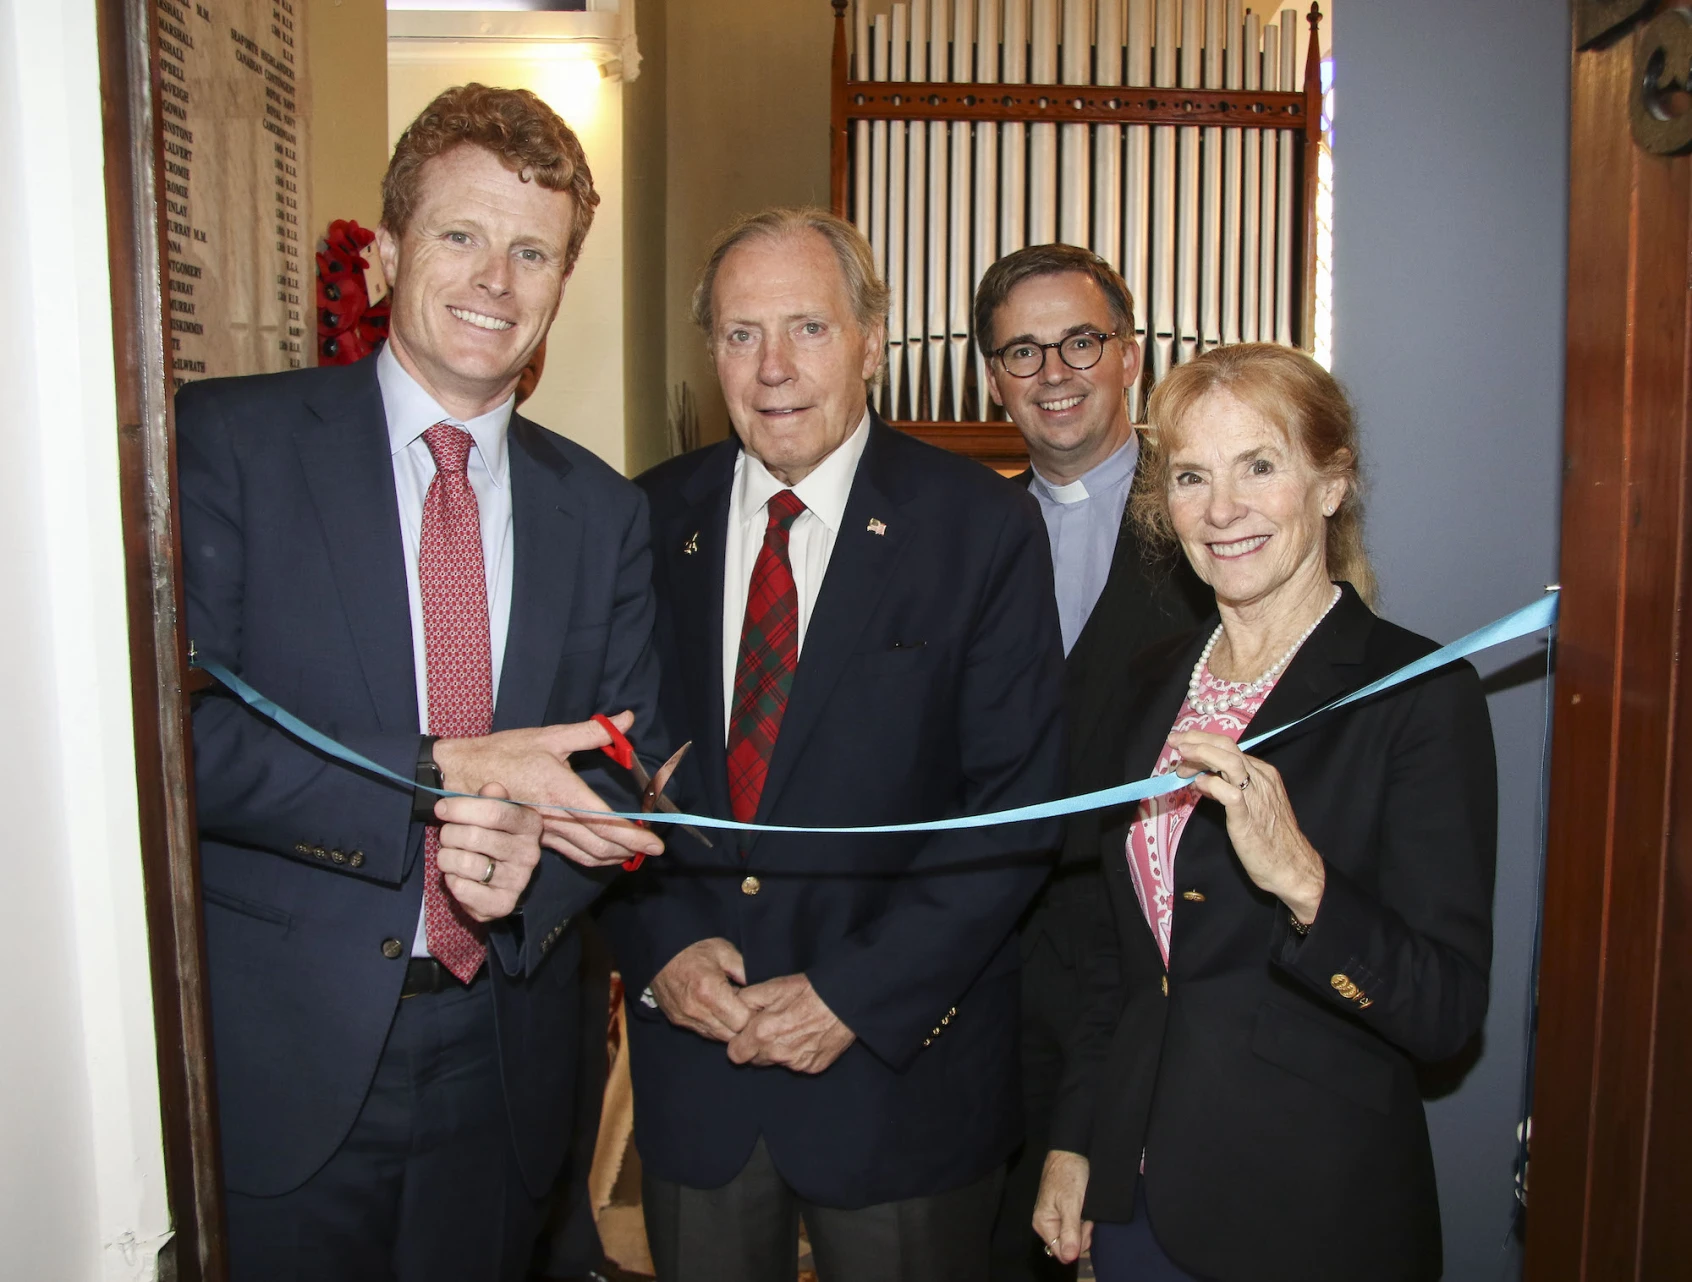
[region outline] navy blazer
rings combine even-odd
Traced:
[[[1475,669],[1461,662],[1302,724],[1253,752],[1280,773],[1301,829],[1327,864],[1325,896],[1307,937],[1294,933],[1286,907],[1250,882],[1228,840],[1222,807],[1203,799],[1184,828],[1174,862],[1177,889],[1168,970],[1136,898],[1124,853],[1130,806],[1103,817],[1102,858],[1115,927],[1093,941],[1084,969],[1088,998],[1054,1118],[1051,1146],[1091,1157],[1085,1216],[1118,1223],[1132,1218],[1143,1152],[1147,1200],[1160,1244],[1187,1271],[1223,1282],[1418,1282],[1439,1277],[1441,1249],[1435,1175],[1414,1063],[1453,1057],[1480,1028],[1487,1008],[1496,827],[1496,770],[1488,710]],[[1295,655],[1246,732],[1284,725],[1434,650],[1435,643],[1374,616],[1347,584],[1341,599]],[[1160,643],[1136,658],[1107,716],[1117,730],[1113,755],[1128,778],[1143,778],[1155,766],[1214,618],[1195,633]]]
[[[631,994],[677,953],[702,938],[725,937],[743,952],[749,983],[802,971],[858,1040],[821,1075],[731,1065],[723,1045],[671,1026],[655,1008],[630,1003],[638,1149],[652,1174],[695,1187],[720,1187],[742,1168],[761,1133],[785,1179],[807,1200],[849,1208],[958,1188],[985,1175],[1018,1143],[1021,1127],[1017,1048],[1018,959],[1012,925],[1047,873],[1056,823],[1026,823],[933,835],[719,837],[713,850],[673,833],[668,854],[621,884],[605,914]],[[843,826],[924,820],[1045,800],[1062,794],[1062,655],[1047,535],[1032,498],[987,469],[896,432],[874,421],[809,627],[756,819],[762,822]],[[665,723],[696,745],[678,777],[682,800],[710,814],[728,817],[722,665],[724,554],[737,443],[730,440],[661,465],[639,479],[651,499]]]
[[[357,1115],[396,1009],[422,900],[422,827],[411,822],[412,792],[327,760],[219,691],[200,697],[193,720],[204,911],[225,1176],[230,1188],[262,1196],[298,1187],[336,1150]],[[408,594],[391,456],[374,358],[355,365],[190,384],[177,397],[177,442],[188,631],[200,654],[218,659],[303,720],[408,778],[414,773],[419,733]],[[657,694],[646,504],[639,490],[586,450],[514,415],[509,430],[515,544],[512,603],[494,730],[569,722],[632,707],[640,737],[654,734]],[[545,852],[519,914],[492,927],[486,991],[495,1003],[509,1116],[523,1177],[537,1195],[549,1187],[568,1138],[575,1058],[577,939],[566,923],[598,895],[604,878]],[[576,764],[602,794],[626,802],[629,789],[595,752]]]

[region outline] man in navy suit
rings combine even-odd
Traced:
[[[638,826],[513,807],[502,796],[595,810],[630,798],[594,750],[609,740],[588,718],[603,711],[652,733],[658,693],[645,499],[593,455],[512,413],[517,380],[551,324],[598,199],[576,136],[533,94],[470,85],[441,94],[401,138],[386,179],[378,247],[394,292],[390,340],[377,356],[353,366],[193,384],[177,398],[178,448],[189,629],[196,645],[315,726],[406,777],[472,796],[448,800],[394,786],[328,760],[224,695],[203,696],[193,715],[202,879],[233,1277],[237,1279],[502,1279],[522,1277],[538,1217],[568,1142],[577,1031],[577,938],[568,923],[594,899],[616,863],[662,845]]]
[[[726,231],[709,259],[694,299],[738,437],[662,465],[640,479],[651,500],[665,724],[695,745],[680,782],[696,810],[773,824],[839,826],[920,821],[1046,800],[1062,793],[1062,654],[1046,535],[1031,497],[987,469],[888,429],[865,404],[883,351],[887,300],[867,244],[851,225],[818,210],[770,210]],[[620,885],[605,917],[631,995],[631,1057],[649,1239],[661,1282],[792,1282],[802,1213],[822,1281],[983,1279],[1004,1161],[1022,1133],[1016,1057],[1018,958],[1012,927],[1045,875],[1055,827],[1027,823],[975,830],[872,836],[723,833],[710,849],[674,833],[666,857]]]

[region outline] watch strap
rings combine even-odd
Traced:
[[[439,736],[421,735],[419,739],[417,762],[414,779],[417,786],[413,796],[412,819],[414,823],[427,824],[437,823],[433,809],[440,796],[425,789],[432,788],[438,789],[444,787],[444,777],[434,758],[433,750]]]

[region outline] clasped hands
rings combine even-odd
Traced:
[[[855,1040],[855,1034],[827,1007],[803,974],[782,976],[752,985],[746,984],[744,962],[738,950],[726,939],[715,938],[698,941],[673,957],[652,981],[651,989],[660,1009],[671,1022],[707,1038],[726,1043],[729,1059],[736,1064],[785,1067],[797,1073],[818,1074],[830,1066]]]
[[[448,890],[474,920],[488,923],[513,913],[539,862],[542,846],[588,868],[616,865],[636,854],[661,855],[664,846],[657,835],[627,820],[592,818],[549,809],[543,812],[507,802],[512,796],[552,807],[600,811],[611,809],[569,766],[570,754],[608,746],[611,736],[597,723],[587,722],[499,732],[478,738],[440,739],[433,751],[447,790],[476,795],[440,798],[434,812],[442,824],[438,861]],[[626,711],[611,720],[625,734],[633,724],[633,714]]]

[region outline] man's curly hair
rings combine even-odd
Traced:
[[[574,219],[565,257],[565,272],[574,267],[600,201],[581,143],[573,131],[544,101],[528,90],[500,88],[472,83],[444,90],[418,116],[399,139],[383,181],[383,223],[394,236],[403,234],[419,202],[420,172],[427,161],[464,144],[479,146],[495,154],[508,169],[548,190],[567,193],[573,199]]]

